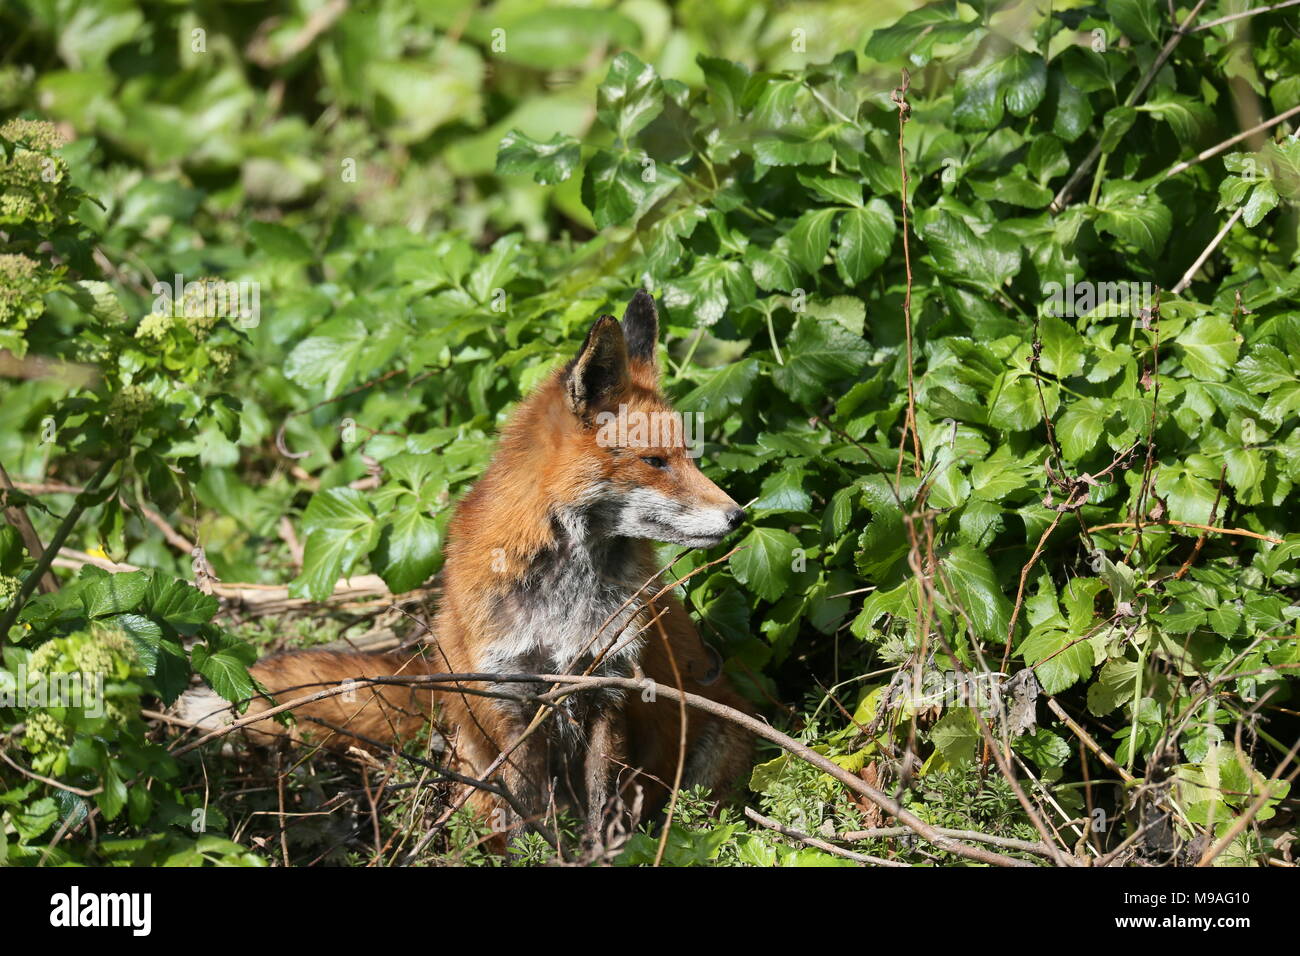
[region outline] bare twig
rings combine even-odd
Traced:
[[[86,491],[80,495],[59,526],[45,551],[37,560],[35,568],[25,577],[18,593],[0,618],[0,646],[2,646],[25,603],[41,578],[49,569],[55,557],[89,504],[85,497],[97,490],[119,461],[114,457],[104,462],[88,483]]]
[[[4,517],[18,532],[28,552],[34,559],[39,561],[45,552],[29,516],[21,506],[8,504],[7,497],[0,495],[5,500]],[[57,579],[48,568],[38,581],[42,593],[51,593],[58,589]],[[1,463],[0,465],[0,490],[17,490]]]
[[[1221,229],[1201,253],[1173,288],[1170,294],[1177,295],[1182,293],[1191,282],[1195,275],[1226,236],[1231,229],[1241,218],[1245,210],[1244,204],[1236,210]]]
[[[1196,5],[1172,35],[1125,100],[1123,106],[1133,106],[1144,93],[1175,48],[1190,31],[1190,27],[1208,0],[1198,0]],[[1082,163],[1077,166],[1072,174],[1054,198],[1050,207],[1052,214],[1059,213],[1065,206],[1074,188],[1090,171],[1102,154],[1101,138],[1097,142]]]
[[[1204,532],[1240,536],[1265,541],[1275,544],[1282,544],[1283,540],[1274,536],[1258,533],[1243,529],[1224,528],[1191,522],[1170,519],[1152,520],[1148,519],[1144,526],[1159,525],[1165,525],[1199,530]],[[1136,529],[1136,523],[1130,521],[1109,523],[1090,527],[1088,531],[1093,532],[1116,529]]]
[[[1240,835],[1270,799],[1275,799],[1271,785],[1279,780],[1282,773],[1300,750],[1300,740],[1297,740],[1284,757],[1268,780],[1262,784],[1260,794],[1241,815],[1237,817],[1227,831],[1215,843],[1208,847],[1196,865],[1202,867],[1209,866]],[[1284,778],[1287,784],[1291,784],[1300,773],[1300,765]]]
[[[1281,0],[1283,1],[1268,6],[1258,7],[1230,14],[1197,26],[1188,32],[1196,32],[1213,28],[1237,20],[1271,12],[1300,4],[1300,0]]]
[[[1180,162],[1166,172],[1164,178],[1168,179],[1224,151],[1237,143],[1274,126],[1300,113],[1300,104],[1270,119],[1254,126],[1226,140],[1199,153],[1194,157]]]
[[[946,837],[887,795],[814,750],[763,722],[740,711],[708,698],[679,691],[673,687],[655,682],[653,686],[657,695],[672,701],[684,700],[687,705],[729,721],[772,743],[828,774],[851,790],[865,797],[942,851],[979,862],[1002,866],[1026,866],[1030,864]],[[173,751],[173,756],[178,756],[241,728],[302,705],[355,690],[358,684],[429,685],[430,690],[442,690],[439,684],[497,683],[574,684],[578,691],[612,687],[637,692],[647,689],[647,679],[560,674],[497,673],[423,674],[407,677],[359,677],[312,694],[290,700],[261,712],[241,718]],[[438,772],[498,794],[507,792],[484,781],[475,781],[438,768]],[[446,689],[454,693],[462,688],[454,686]]]
[[[775,820],[760,814],[747,806],[744,812],[747,817],[760,825],[830,854],[852,860],[861,864],[879,866],[908,868],[908,863],[876,857],[848,850],[784,825]]]
[[[913,358],[912,312],[911,308],[913,279],[911,270],[908,213],[908,194],[909,180],[904,148],[904,129],[911,109],[906,99],[911,77],[905,67],[901,71],[901,86],[892,91],[891,98],[897,108],[899,117],[898,134],[898,154],[902,188],[901,192],[902,230],[906,280],[903,308],[905,324],[908,404],[903,436],[900,444],[896,480],[901,471],[907,437],[910,431],[912,440],[914,459],[914,473],[918,478],[922,472],[922,450],[916,421]]]

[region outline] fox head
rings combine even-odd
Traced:
[[[634,294],[621,322],[606,314],[594,321],[577,356],[559,374],[564,410],[569,418],[565,430],[566,455],[582,461],[585,480],[580,496],[602,517],[608,534],[702,548],[716,544],[743,522],[744,510],[700,471],[687,441],[689,428],[660,392],[660,371],[657,360],[658,318],[654,299],[643,290]]]

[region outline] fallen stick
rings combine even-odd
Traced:
[[[973,861],[997,866],[1026,867],[1034,864],[987,850],[946,836],[913,814],[889,796],[810,748],[767,724],[740,711],[699,695],[683,693],[668,685],[654,683],[655,694],[674,702],[684,701],[687,705],[739,725],[828,774],[845,786],[866,798],[940,850]],[[330,697],[355,691],[358,684],[433,685],[430,690],[440,690],[437,684],[507,683],[569,684],[569,693],[612,687],[640,693],[647,689],[647,679],[569,675],[514,673],[460,673],[377,678],[361,677],[285,702],[260,713],[240,718],[229,725],[210,732],[174,751],[172,756],[181,756],[210,741],[287,710]]]

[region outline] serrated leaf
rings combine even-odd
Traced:
[[[760,597],[769,601],[775,601],[784,594],[793,574],[792,555],[800,546],[799,540],[788,531],[767,527],[755,527],[741,543],[743,549],[732,555],[728,562],[736,579]]]
[[[772,375],[774,383],[796,401],[807,402],[825,396],[830,385],[855,374],[865,366],[869,353],[865,341],[849,332],[837,322],[817,319],[805,315],[799,317],[790,341],[784,348],[784,364],[774,369]]]
[[[529,175],[538,183],[547,185],[562,182],[569,179],[580,160],[581,152],[579,142],[572,137],[557,133],[547,142],[535,141],[518,130],[512,130],[502,138],[498,150],[496,168],[499,173]]]

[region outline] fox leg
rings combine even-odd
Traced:
[[[626,763],[627,732],[625,715],[620,705],[603,709],[593,717],[588,736],[588,748],[584,763],[584,777],[588,839],[599,840],[605,812],[616,792],[616,783],[621,766]]]

